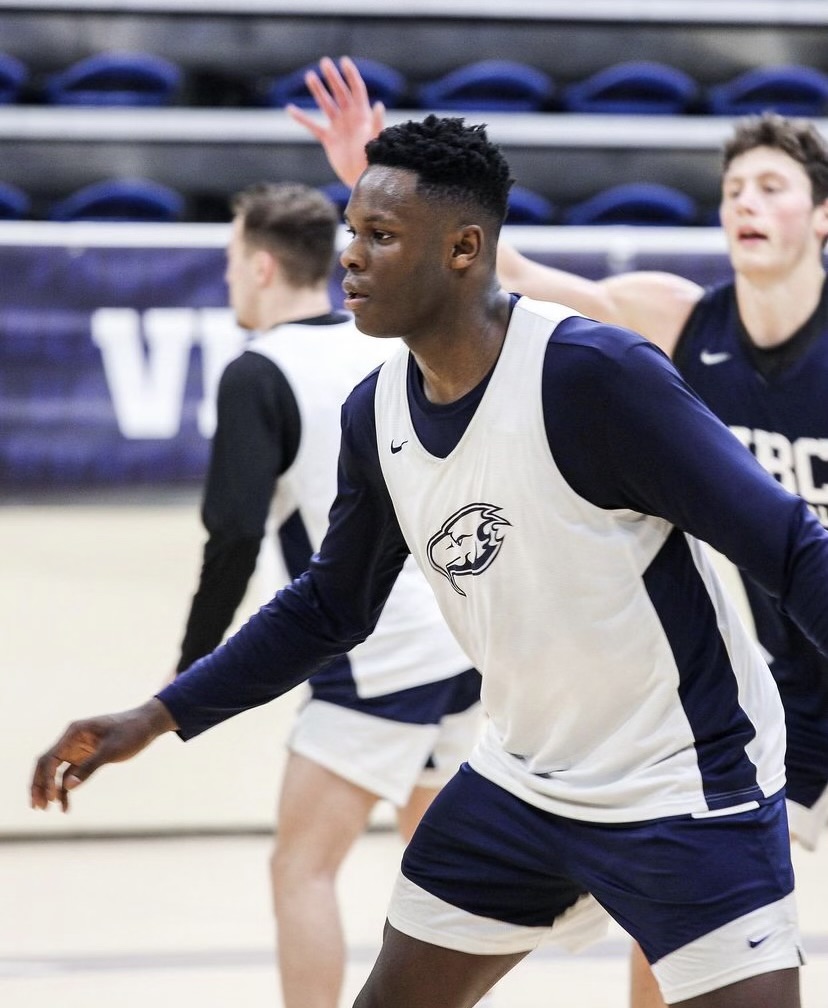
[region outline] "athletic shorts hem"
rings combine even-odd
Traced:
[[[554,944],[570,952],[579,951],[606,936],[610,917],[591,895],[584,894],[549,926],[533,926],[519,925],[475,914],[448,903],[418,886],[400,873],[394,887],[387,916],[390,924],[397,930],[411,937],[440,947],[475,955],[499,955],[531,952],[542,944]]]
[[[786,969],[797,968],[805,962],[801,946],[794,893],[751,911],[708,933],[654,962],[652,968],[665,1000],[670,1004],[691,999],[752,977]],[[700,963],[706,963],[706,969],[700,969]]]
[[[738,969],[734,968],[722,971],[713,977],[674,987],[661,986],[662,996],[668,1004],[674,1004],[718,990],[724,987],[755,976],[791,968],[798,968],[804,961],[802,954],[792,949],[787,957],[779,956],[777,961],[760,963],[754,967],[744,966]]]

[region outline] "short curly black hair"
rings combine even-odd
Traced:
[[[367,164],[405,169],[415,172],[418,177],[417,192],[460,205],[472,205],[492,215],[500,226],[506,215],[509,190],[513,182],[508,164],[497,146],[489,141],[484,125],[466,125],[462,118],[441,118],[431,114],[422,121],[410,121],[388,127],[366,145]]]

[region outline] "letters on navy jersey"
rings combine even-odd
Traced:
[[[828,291],[824,291],[814,315],[782,346],[763,350],[750,344],[740,318],[733,283],[726,283],[708,290],[693,311],[681,335],[674,355],[676,364],[689,383],[763,467],[788,491],[804,498],[823,526],[828,527],[828,411],[823,390],[828,379]]]
[[[730,429],[743,445],[753,452],[760,464],[780,482],[787,490],[804,498],[823,525],[828,527],[828,438],[801,437],[791,440],[781,432],[731,425]]]

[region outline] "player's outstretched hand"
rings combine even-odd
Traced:
[[[70,808],[68,792],[83,782],[103,764],[129,760],[158,736],[177,727],[167,708],[158,700],[154,698],[141,706],[121,713],[99,716],[74,722],[69,725],[57,743],[39,758],[36,764],[31,785],[31,806],[36,809],[47,809],[50,803],[59,801],[64,813]]]
[[[308,129],[320,142],[335,173],[347,186],[353,186],[366,166],[365,145],[383,129],[385,109],[381,102],[371,104],[365,84],[354,62],[347,56],[340,59],[339,68],[330,57],[323,57],[320,62],[320,69],[325,83],[315,71],[309,71],[305,77],[305,82],[319,109],[327,117],[327,123],[320,123],[306,112],[292,104],[285,107],[293,119]]]

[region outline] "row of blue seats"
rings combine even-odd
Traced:
[[[399,71],[376,60],[356,59],[373,100],[382,100],[388,108],[415,107],[448,110],[535,111],[563,111],[585,113],[672,114],[695,112],[719,115],[742,115],[772,109],[786,115],[817,116],[828,114],[828,75],[815,67],[794,65],[760,67],[745,71],[731,80],[705,88],[680,69],[653,61],[626,61],[603,69],[585,79],[559,88],[548,74],[536,67],[510,60],[484,60],[461,66],[435,80],[413,87]],[[84,59],[46,79],[38,99],[48,104],[161,106],[175,104],[180,97],[184,73],[175,64],[151,54],[136,52],[102,52]],[[314,105],[303,80],[313,63],[272,79],[260,98],[263,104],[279,108],[290,102],[302,106]],[[29,75],[24,63],[12,56],[0,53],[0,102],[11,103],[19,99]]]
[[[546,225],[556,223],[572,225],[613,224],[691,226],[714,222],[702,220],[696,203],[689,195],[674,188],[654,183],[628,183],[614,186],[560,211],[543,195],[516,185],[511,192],[507,223],[518,225]],[[104,179],[84,187],[52,205],[47,216],[52,221],[128,221],[173,222],[183,220],[187,201],[180,192],[151,180],[138,178]],[[11,220],[29,219],[31,215],[31,201],[27,194],[17,187],[0,182],[0,219]],[[339,182],[322,188],[340,209],[344,209],[350,190]]]

